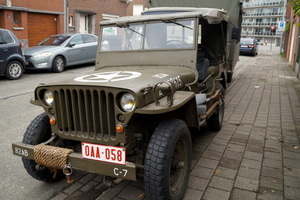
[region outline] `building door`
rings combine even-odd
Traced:
[[[57,16],[52,14],[31,13],[30,13],[28,13],[28,45],[29,47],[37,45],[40,42],[50,36],[53,35],[57,34]]]
[[[88,33],[88,15],[84,14],[80,14],[80,18],[79,31],[81,33]]]

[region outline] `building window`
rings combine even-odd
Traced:
[[[21,15],[19,11],[13,11],[13,21],[14,25],[19,26],[21,25]]]
[[[137,5],[133,5],[133,16],[137,16],[142,14],[141,13],[143,10],[143,5],[135,4]]]
[[[73,26],[73,16],[69,16],[69,26]]]

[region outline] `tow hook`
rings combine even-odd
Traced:
[[[70,164],[66,164],[62,171],[64,171],[62,172],[66,175],[67,181],[67,183],[72,183],[74,181],[71,177],[72,172],[73,174],[73,169],[72,169]]]
[[[108,180],[107,181],[107,176],[104,176],[103,181],[103,182],[106,187],[113,188],[120,183],[123,179],[119,178],[116,179],[112,181]]]

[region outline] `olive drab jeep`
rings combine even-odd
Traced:
[[[139,175],[143,176],[147,199],[182,199],[186,189],[191,168],[192,144],[189,128],[199,128],[204,125],[217,132],[222,128],[224,110],[224,101],[229,62],[227,58],[228,43],[238,41],[238,36],[230,37],[228,32],[229,16],[225,10],[207,8],[198,8],[190,11],[171,14],[148,15],[125,17],[100,22],[99,37],[95,71],[63,82],[38,85],[30,102],[40,107],[45,111],[35,118],[27,128],[22,142],[12,143],[13,153],[21,157],[26,170],[35,179],[47,182],[55,182],[66,175],[69,181],[73,169],[104,175],[104,182],[109,186],[113,186],[123,179],[135,181]]]

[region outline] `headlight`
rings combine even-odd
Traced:
[[[40,53],[32,56],[34,57],[32,58],[43,57],[52,55],[52,53]]]
[[[123,95],[122,94],[121,101],[121,105],[122,109],[126,112],[130,112],[134,110],[136,106],[136,102],[134,96],[128,93],[127,93]]]
[[[53,101],[54,100],[53,95],[51,91],[48,90],[44,92],[44,99],[45,103],[49,106],[52,105]]]

